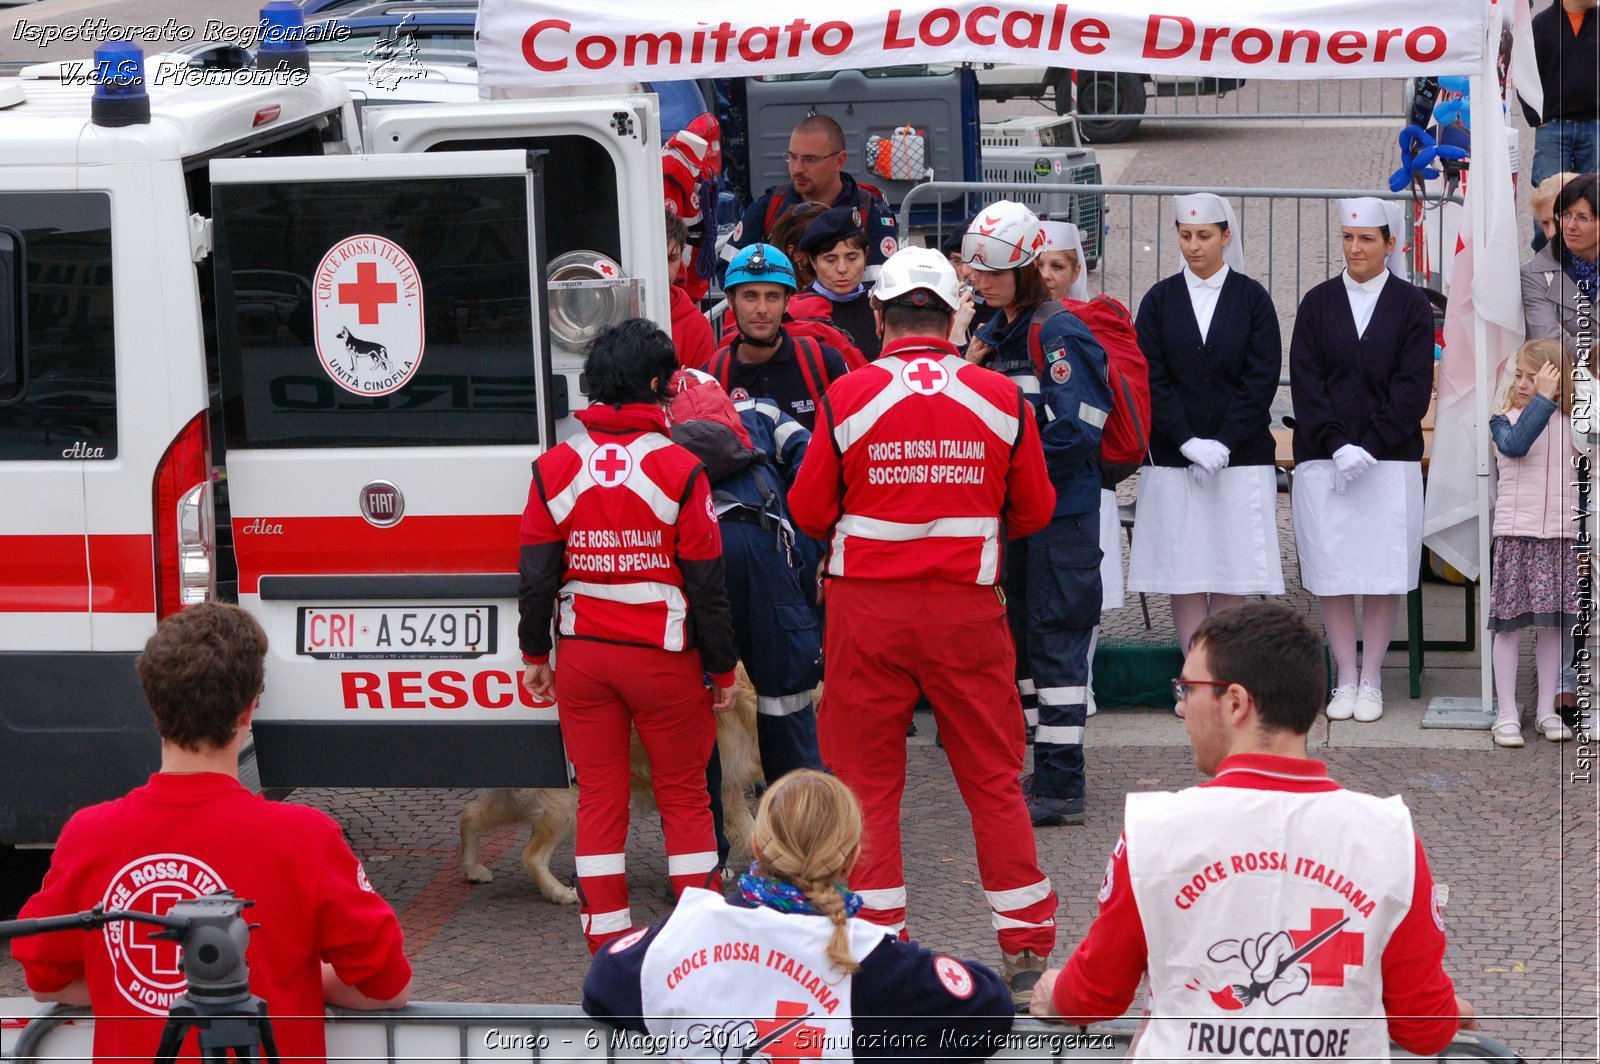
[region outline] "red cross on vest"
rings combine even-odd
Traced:
[[[181,977],[180,947],[177,941],[152,938],[166,929],[143,923],[133,923],[128,934],[128,953],[130,959],[147,978]],[[164,915],[177,903],[186,899],[190,895],[177,891],[153,893],[149,899],[151,914]]]
[[[616,444],[607,444],[597,449],[590,458],[589,471],[596,483],[603,487],[615,486],[625,480],[631,471],[632,457],[626,449]]]
[[[758,1042],[763,1044],[751,1054],[766,1055],[773,1064],[796,1064],[800,1058],[816,1058],[822,1055],[822,1028],[799,1022],[812,1015],[803,1004],[780,1000],[777,1005],[774,1019],[769,1021],[758,1019],[754,1021]],[[782,1034],[768,1043],[763,1040],[781,1030]]]
[[[1364,958],[1364,934],[1357,932],[1339,931],[1302,960],[1310,968],[1312,985],[1325,986],[1345,986],[1345,967],[1362,965]],[[1312,908],[1309,929],[1303,930],[1288,929],[1288,933],[1297,949],[1344,918],[1345,912],[1336,908]]]
[[[338,301],[342,304],[356,304],[359,310],[358,323],[365,325],[378,324],[380,307],[384,304],[398,302],[398,286],[394,283],[379,283],[377,279],[377,263],[370,261],[357,262],[356,271],[357,281],[353,283],[342,283],[338,285]]]
[[[929,359],[916,359],[904,370],[904,379],[908,388],[920,394],[927,395],[938,394],[948,382],[948,374],[941,366]]]

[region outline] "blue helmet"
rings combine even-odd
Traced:
[[[726,271],[723,286],[725,292],[747,282],[771,283],[786,287],[793,293],[797,288],[795,271],[788,257],[776,247],[758,242],[740,250],[731,261]]]

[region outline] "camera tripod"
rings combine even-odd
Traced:
[[[151,937],[179,942],[187,990],[172,1002],[152,1064],[175,1062],[191,1029],[196,1031],[200,1058],[208,1064],[234,1059],[279,1064],[280,1060],[268,1017],[267,1002],[249,992],[246,958],[250,927],[239,914],[255,902],[236,899],[230,890],[178,902],[164,915],[133,911],[94,909],[65,916],[0,922],[0,940],[58,931],[97,929],[107,924],[124,921],[158,925],[164,929]]]

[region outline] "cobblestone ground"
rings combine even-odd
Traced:
[[[1531,1060],[1597,1059],[1596,790],[1578,760],[1593,757],[1593,746],[1547,744],[1531,733],[1526,750],[1496,751],[1482,733],[1420,731],[1427,696],[1477,694],[1477,656],[1460,653],[1432,655],[1420,703],[1404,698],[1404,657],[1390,655],[1389,712],[1379,726],[1323,725],[1314,737],[1334,776],[1351,788],[1406,797],[1438,881],[1448,887],[1449,968],[1461,994],[1477,1006],[1485,1029]],[[325,809],[342,823],[378,889],[399,911],[417,976],[415,998],[434,1001],[577,1002],[587,959],[574,909],[551,906],[537,895],[518,863],[525,832],[506,829],[486,839],[482,858],[497,874],[492,884],[470,886],[460,873],[455,816],[472,791],[304,791],[289,800]],[[1161,101],[1156,109],[1269,111],[1342,115],[1343,119],[1145,123],[1133,141],[1100,149],[1108,180],[1147,185],[1370,189],[1383,187],[1398,162],[1395,131],[1398,99],[1367,82],[1359,91],[1327,85],[1250,87],[1221,101]],[[1062,900],[1059,960],[1087,928],[1106,857],[1120,830],[1123,794],[1132,790],[1183,787],[1197,781],[1182,730],[1168,710],[1106,710],[1091,722],[1088,741],[1089,821],[1082,827],[1039,830],[1040,857]],[[928,718],[912,741],[904,808],[911,931],[929,944],[994,964],[998,956],[978,882],[969,825]],[[1337,249],[1323,204],[1299,206],[1281,200],[1269,208],[1251,200],[1242,219],[1247,269],[1272,289],[1287,345],[1298,295],[1337,268]],[[1110,200],[1105,261],[1090,283],[1135,305],[1147,286],[1180,266],[1166,216],[1148,196]],[[635,919],[654,921],[666,912],[659,821],[638,814],[628,847]],[[1167,602],[1152,595],[1148,630],[1135,595],[1126,607],[1104,615],[1105,641],[1170,643],[1173,638]],[[117,1],[119,17],[223,15],[247,20],[255,5]],[[1459,591],[1434,584],[1426,589],[1429,634],[1460,632]],[[1281,495],[1278,516],[1290,600],[1317,621],[1315,602],[1298,590],[1286,496]],[[19,969],[6,957],[0,961],[0,996],[25,993]],[[44,58],[31,45],[0,44],[0,60]],[[570,844],[555,855],[552,869],[564,880],[574,872]],[[74,18],[112,5],[84,0],[60,8]],[[1037,105],[1017,102],[989,113],[1040,113]],[[1524,176],[1531,153],[1531,134],[1521,131]],[[1288,412],[1287,395],[1281,392],[1274,414]],[[1131,500],[1137,484],[1130,480],[1119,494]],[[0,16],[2,30],[24,14]]]
[[[1508,1043],[1528,1060],[1595,1059],[1596,1031],[1593,1017],[1595,819],[1592,788],[1566,782],[1575,749],[1532,740],[1525,750],[1366,747],[1336,737],[1316,751],[1345,785],[1377,794],[1404,794],[1429,853],[1436,880],[1449,889],[1445,915],[1451,938],[1447,964],[1462,996],[1476,1004],[1486,1031]],[[506,829],[487,838],[484,859],[497,875],[493,883],[473,887],[462,878],[456,848],[456,813],[472,791],[300,791],[291,800],[325,809],[340,820],[378,890],[395,905],[404,926],[419,1000],[576,1003],[587,964],[575,908],[551,906],[540,898],[519,866],[523,831]],[[1060,944],[1064,952],[1087,929],[1106,858],[1120,830],[1122,795],[1131,790],[1179,788],[1197,780],[1180,725],[1167,711],[1102,712],[1090,725],[1088,824],[1038,830],[1040,859],[1062,898]],[[913,740],[903,809],[912,934],[936,947],[997,965],[998,957],[977,877],[969,825],[942,751],[932,744],[930,721],[923,717],[922,735]],[[655,815],[636,815],[628,847],[635,920],[654,921],[666,912],[661,836]],[[25,993],[15,964],[0,962],[0,995]],[[565,881],[574,872],[570,845],[555,855],[552,870]]]

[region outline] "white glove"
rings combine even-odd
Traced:
[[[1332,458],[1337,472],[1347,484],[1358,479],[1367,471],[1378,463],[1365,449],[1353,444],[1346,444],[1333,453]]]
[[[1195,465],[1203,468],[1206,474],[1213,475],[1227,466],[1230,454],[1229,449],[1218,441],[1196,437],[1190,439],[1180,446],[1180,452]]]
[[[1204,466],[1197,464],[1192,464],[1187,468],[1196,487],[1203,486],[1210,478],[1211,474],[1207,472]]]

